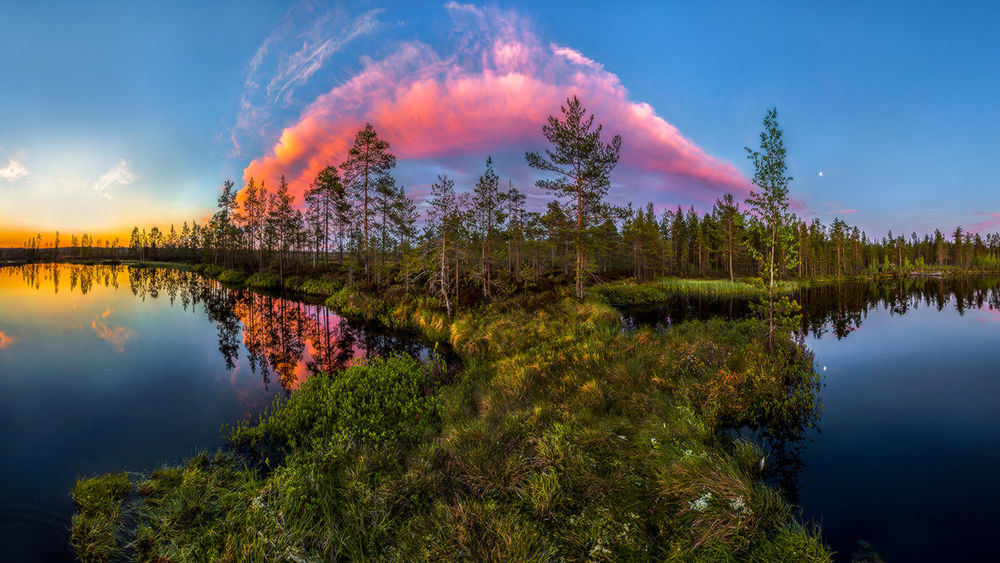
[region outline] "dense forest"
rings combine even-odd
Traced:
[[[207,221],[133,229],[128,241],[72,236],[32,237],[19,249],[4,250],[5,258],[37,261],[70,258],[107,260],[198,261],[248,271],[268,271],[282,277],[290,271],[317,268],[344,274],[350,282],[377,288],[394,283],[440,296],[449,308],[456,298],[488,299],[547,283],[576,280],[577,295],[585,284],[628,277],[642,281],[664,276],[733,278],[760,274],[760,261],[753,256],[767,245],[768,231],[760,210],[730,194],[720,197],[709,212],[678,206],[658,214],[652,202],[640,207],[611,205],[607,200],[611,172],[622,148],[619,136],[604,144],[591,116],[574,97],[563,108],[562,120],[552,116],[542,130],[553,150],[526,154],[527,165],[546,174],[536,185],[554,197],[542,212],[526,209],[526,194],[498,176],[489,157],[476,184],[463,190],[444,174],[433,183],[423,214],[392,175],[397,159],[370,123],[360,130],[340,165],[323,168],[298,202],[283,177],[275,188],[251,177],[242,189],[229,180],[223,184],[216,213]],[[891,232],[878,239],[836,217],[828,226],[816,218],[807,222],[789,211],[785,197],[781,227],[786,244],[776,247],[781,259],[775,261],[777,278],[792,278],[908,272],[918,268],[1000,270],[1000,233],[979,234],[956,227],[953,232],[906,236]],[[778,142],[782,133],[773,120]]]

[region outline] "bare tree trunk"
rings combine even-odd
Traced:
[[[448,295],[447,286],[448,282],[447,280],[446,255],[446,234],[442,229],[441,265],[440,282],[441,292],[445,302],[448,317],[451,318],[451,304]]]
[[[731,213],[727,212],[728,218],[728,256],[730,280],[734,282],[733,255],[733,249],[734,243],[732,231],[733,223]]]

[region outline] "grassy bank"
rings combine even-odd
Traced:
[[[284,289],[299,293],[327,297],[343,287],[343,283],[331,276],[316,276],[294,275],[287,276],[282,279],[277,273],[259,272],[250,274],[238,270],[228,269],[218,265],[198,264],[193,269],[206,276],[220,281],[229,285],[246,287],[262,290],[271,290]]]
[[[132,501],[123,502],[119,475],[85,481],[96,494],[75,496],[74,545],[83,559],[105,559],[111,554],[165,560],[310,560],[351,559],[432,560],[775,560],[826,561],[830,557],[815,533],[796,522],[793,509],[761,481],[761,452],[752,445],[718,437],[721,426],[768,421],[794,425],[815,407],[815,376],[809,352],[787,340],[766,354],[760,325],[756,321],[687,323],[661,335],[650,331],[621,332],[616,311],[598,302],[539,297],[503,302],[448,318],[430,300],[381,298],[342,288],[328,299],[335,309],[395,327],[412,329],[454,348],[464,367],[456,376],[409,358],[374,360],[331,376],[314,376],[286,401],[280,401],[256,424],[237,427],[231,435],[235,453],[196,457],[182,467],[164,468],[128,486]]]
[[[608,303],[615,305],[651,305],[677,296],[691,296],[715,298],[733,297],[738,298],[755,298],[766,294],[766,289],[759,283],[751,280],[687,279],[668,277],[642,283],[631,281],[623,281],[607,283],[594,286],[589,290],[591,294]],[[790,294],[800,286],[796,281],[779,281],[778,292],[784,294]]]

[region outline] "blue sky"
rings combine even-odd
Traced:
[[[992,6],[893,3],[627,3],[496,3],[469,9],[441,4],[186,2],[161,3],[105,2],[93,4],[32,2],[4,5],[0,19],[0,232],[112,232],[133,224],[163,224],[204,217],[223,179],[284,169],[307,179],[309,157],[338,158],[311,145],[288,157],[279,138],[285,128],[316,145],[334,148],[357,122],[377,116],[383,101],[400,113],[411,98],[465,106],[448,114],[427,113],[435,119],[456,121],[458,129],[439,128],[438,137],[409,135],[421,112],[402,123],[385,123],[386,138],[401,150],[400,180],[417,194],[445,170],[462,183],[479,174],[486,154],[495,154],[500,175],[530,186],[531,176],[519,155],[541,147],[540,122],[535,146],[521,127],[490,136],[469,129],[479,101],[503,130],[507,101],[463,96],[456,85],[471,83],[482,89],[494,83],[480,79],[510,72],[536,79],[537,91],[561,93],[580,87],[577,77],[607,86],[584,89],[607,131],[624,133],[626,154],[637,155],[615,172],[615,193],[619,200],[654,201],[660,208],[693,204],[701,208],[735,183],[732,172],[751,175],[742,147],[755,142],[765,108],[776,105],[785,133],[799,214],[831,221],[836,214],[876,235],[962,226],[989,229],[1000,210],[1000,191],[994,187],[993,154],[1000,143],[996,122],[1000,44],[990,35],[998,10]],[[364,90],[352,98],[344,90],[379,68],[400,88]],[[516,61],[498,59],[497,42],[533,49]],[[538,102],[540,115],[558,108],[559,94]],[[649,164],[660,155],[677,163],[664,169]],[[432,99],[416,96],[427,83],[437,89]],[[673,143],[684,141],[683,158],[669,152]],[[459,138],[466,144],[434,144],[441,137]],[[642,102],[652,109],[641,118],[632,115]],[[408,46],[416,54],[399,62]]]

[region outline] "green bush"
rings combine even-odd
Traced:
[[[261,272],[257,272],[246,279],[245,284],[249,287],[260,289],[272,289],[280,287],[279,275]]]
[[[341,289],[343,285],[337,281],[326,279],[307,278],[303,281],[297,290],[308,294],[326,296],[332,295]]]
[[[221,282],[233,285],[243,285],[246,281],[247,277],[244,273],[234,270],[224,270],[216,278]]]
[[[256,446],[264,442],[275,443],[289,451],[317,440],[350,442],[355,441],[377,446],[413,441],[438,427],[437,401],[430,393],[432,387],[427,368],[418,360],[408,356],[397,356],[388,358],[374,358],[330,376],[321,375],[308,378],[288,400],[278,399],[256,426],[243,425],[233,430],[232,439],[237,446]]]

